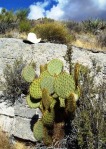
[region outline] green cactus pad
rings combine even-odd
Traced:
[[[40,107],[40,102],[32,102],[31,99],[30,95],[27,95],[26,99],[27,103],[30,108],[36,108]]]
[[[37,141],[42,141],[44,135],[43,132],[43,125],[42,120],[38,120],[35,124],[33,128],[33,132],[34,136]]]
[[[72,91],[73,92],[75,89],[75,83],[72,76],[65,72],[64,72],[60,74],[56,77],[54,85],[54,88],[57,95],[64,99],[68,97]]]
[[[44,113],[42,119],[43,124],[46,126],[52,126],[54,122],[55,112],[54,114],[54,109],[53,109],[49,112],[47,109]]]
[[[44,71],[40,74],[40,78],[43,79],[45,77],[50,76],[50,73],[46,70]]]
[[[42,104],[45,110],[48,110],[52,102],[53,98],[50,96],[49,95],[48,90],[44,89],[42,91],[42,101],[41,99],[42,103]]]
[[[65,108],[66,113],[69,112],[73,113],[74,111],[75,113],[76,106],[76,102],[74,93],[69,94],[71,95],[66,99],[66,110]]]
[[[22,71],[22,77],[23,77],[25,81],[30,82],[32,82],[34,80],[35,76],[35,71],[33,67],[34,66],[29,65],[25,67],[24,67]]]
[[[52,99],[52,101],[50,105],[50,109],[53,109],[54,108],[57,101],[54,99]]]
[[[63,62],[61,60],[57,59],[54,59],[50,61],[47,66],[47,69],[50,74],[54,76],[55,75],[57,75],[62,72],[63,66]]]
[[[55,92],[52,96],[54,98],[58,98],[58,96]]]
[[[43,77],[45,78],[41,79],[41,89],[47,89],[49,93],[50,94],[54,93],[54,82],[55,78],[51,76],[46,76],[48,77]]]
[[[61,107],[65,107],[65,99],[64,99],[60,97],[59,96],[60,106]]]
[[[38,78],[34,80],[31,84],[29,90],[30,94],[33,98],[38,99],[42,97],[42,92],[40,86],[40,81],[42,81]]]

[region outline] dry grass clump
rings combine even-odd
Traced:
[[[35,146],[31,144],[27,145],[26,143],[20,141],[16,141],[15,145],[14,143],[15,149],[35,149]]]
[[[26,143],[18,141],[17,141],[13,144],[11,143],[7,134],[0,129],[0,149],[34,149],[34,145],[28,145],[27,147]]]
[[[5,134],[7,133],[5,133],[0,130],[0,149],[16,149],[10,142],[8,136]]]
[[[45,40],[50,42],[59,43],[66,44],[70,42],[73,38],[72,35],[69,34],[69,30],[66,28],[64,24],[57,22],[46,22],[48,23],[40,24],[36,25],[34,29],[33,30],[38,36],[42,38],[42,40]]]

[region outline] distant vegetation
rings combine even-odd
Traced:
[[[9,11],[8,11],[4,8],[3,8],[0,15],[0,34],[5,35],[5,37],[12,37],[12,35],[8,34],[6,36],[6,32],[7,33],[15,31],[15,33],[17,32],[21,34],[25,33],[26,34],[31,31],[35,32],[35,33],[43,39],[47,40],[46,41],[58,43],[66,43],[64,44],[70,43],[74,40],[76,39],[76,34],[89,34],[94,35],[96,40],[97,40],[97,44],[101,47],[106,47],[106,22],[105,20],[95,19],[91,19],[85,20],[81,22],[77,22],[69,20],[67,21],[56,21],[52,19],[48,18],[40,18],[37,20],[30,20],[27,18],[29,11],[30,10],[25,9],[21,9],[15,12],[11,10]]]

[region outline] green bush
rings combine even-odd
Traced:
[[[73,21],[66,21],[68,22],[63,22],[65,23],[67,27],[70,31],[70,32],[74,31],[72,32],[77,32],[78,33],[82,31],[81,24],[81,23]]]
[[[83,66],[80,72],[80,81],[82,82],[81,89],[81,93],[79,106],[76,111],[76,115],[74,120],[73,123],[74,128],[76,128],[76,139],[78,143],[79,148],[82,149],[105,149],[106,145],[106,127],[105,114],[105,110],[104,108],[106,103],[105,99],[106,101],[105,93],[106,95],[106,84],[104,83],[97,87],[95,86],[94,82],[94,78],[97,73],[98,73],[98,69],[95,68],[94,71],[95,71],[93,76],[91,78],[90,72],[91,72],[88,68],[84,67]]]
[[[14,61],[13,65],[7,65],[4,70],[4,75],[5,81],[4,85],[5,89],[3,92],[4,92],[5,101],[6,99],[10,104],[14,104],[17,99],[18,101],[18,99],[21,95],[22,93],[27,94],[28,85],[30,84],[27,83],[22,79],[21,72],[26,63],[20,58],[20,59]]]
[[[25,20],[21,21],[19,24],[19,28],[20,32],[26,32],[30,31],[31,27],[31,25],[29,21]]]
[[[50,42],[59,43],[66,44],[70,42],[72,38],[72,37],[69,33],[68,29],[62,24],[57,22],[49,22],[51,23],[47,22],[49,23],[40,24],[36,25],[34,29],[33,30],[38,36],[42,38],[42,40],[45,40]]]
[[[96,34],[97,31],[102,29],[106,28],[106,22],[102,20],[98,19],[87,19],[89,20],[82,21],[82,29],[83,31],[89,33],[87,32],[91,33]]]

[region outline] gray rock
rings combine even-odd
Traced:
[[[44,64],[51,60],[51,59],[56,58],[62,59],[65,63],[65,61],[63,57],[65,56],[67,50],[67,46],[62,44],[46,43],[28,44],[24,43],[23,40],[19,39],[11,38],[0,38],[0,74],[2,77],[3,73],[3,69],[4,69],[6,64],[13,63],[15,59],[18,59],[19,57],[23,57],[24,60],[27,60],[27,62],[31,62],[32,59],[35,63],[36,61],[37,74],[39,74],[39,66],[40,64]]]
[[[9,106],[6,102],[2,102],[1,104],[0,102],[0,115],[6,115],[4,116],[14,117],[14,107],[13,106]]]
[[[101,67],[101,71],[99,72],[95,78],[95,85],[99,85],[100,84],[104,81],[105,81],[106,77],[105,71],[106,57],[106,52],[102,52],[98,51],[99,52],[94,52],[94,50],[92,51],[93,50],[89,50],[81,48],[80,48],[73,46],[72,47],[72,52],[73,50],[72,55],[72,62],[74,63],[79,62],[79,63],[84,65],[85,66],[86,66],[91,69],[91,70],[93,74],[94,68],[93,70],[93,65],[97,64],[96,65]]]
[[[4,132],[8,132],[10,135],[14,132],[12,131],[14,118],[6,115],[1,115],[0,113],[0,126]]]
[[[30,125],[31,120],[20,117],[15,117],[14,120],[13,128],[12,133],[14,136],[19,138],[32,141],[36,141],[33,135],[33,133],[31,129],[31,123]]]
[[[36,114],[36,109],[31,109],[27,107],[23,107],[15,106],[14,108],[14,112],[15,116],[21,117],[25,118],[30,119]]]

